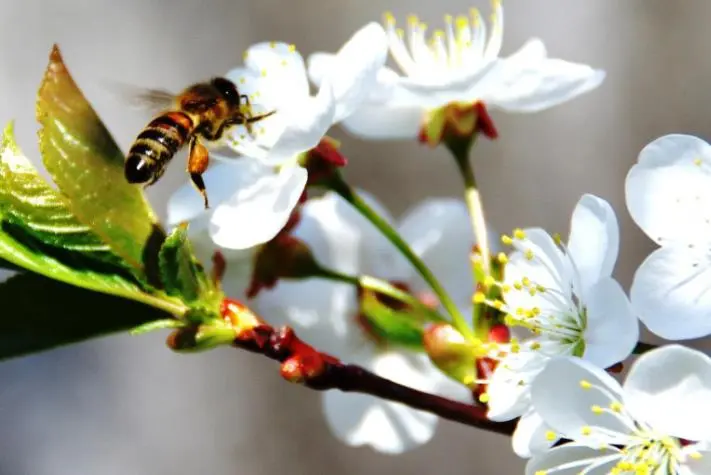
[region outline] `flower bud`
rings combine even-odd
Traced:
[[[318,274],[320,268],[308,246],[302,241],[286,233],[281,233],[258,250],[256,255],[252,279],[246,293],[249,298],[253,298],[264,288],[270,289],[274,287],[280,278],[299,279],[310,277]]]
[[[478,350],[476,346],[469,342],[454,328],[448,324],[437,324],[430,327],[425,331],[423,339],[425,349],[432,363],[450,378],[470,387],[474,386],[477,376],[477,371],[475,365]]]
[[[324,137],[317,146],[302,155],[301,162],[308,172],[308,177],[307,186],[319,186],[331,178],[338,168],[344,167],[347,163],[347,159],[339,152],[340,143],[334,139],[328,137]]]
[[[433,147],[442,143],[447,144],[450,148],[455,147],[459,148],[461,143],[469,143],[480,133],[491,139],[497,139],[498,133],[485,105],[481,102],[468,103],[460,102],[451,102],[444,106],[433,110],[429,112],[420,131],[419,141]]]

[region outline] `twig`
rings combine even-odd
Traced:
[[[353,392],[373,395],[379,398],[401,403],[413,408],[429,412],[449,420],[500,434],[511,435],[515,427],[515,421],[505,422],[494,422],[487,419],[484,407],[466,404],[410,388],[381,377],[359,366],[342,363],[335,357],[319,352],[299,339],[290,327],[275,328],[265,324],[260,324],[251,329],[245,329],[235,341],[234,346],[264,355],[281,363],[281,375],[288,380],[319,391],[336,389],[346,392]]]

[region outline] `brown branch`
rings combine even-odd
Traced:
[[[281,363],[281,375],[289,381],[300,383],[314,390],[327,390],[336,389],[346,392],[353,392],[373,395],[379,398],[401,403],[414,408],[435,414],[442,418],[504,435],[511,435],[515,427],[515,421],[501,423],[487,420],[485,407],[462,403],[410,388],[381,377],[359,366],[341,363],[337,358],[319,352],[299,339],[291,328],[285,327],[277,329],[262,323],[250,329],[245,329],[235,341],[234,346],[264,355]]]

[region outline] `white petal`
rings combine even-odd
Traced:
[[[643,323],[654,333],[666,339],[677,340],[696,338],[711,334],[711,261],[706,254],[707,249],[691,249],[679,246],[670,246],[656,250],[643,262],[636,272],[630,292],[631,301],[635,312]]]
[[[624,360],[631,354],[639,339],[639,325],[630,303],[624,291],[618,282],[609,277],[601,280],[590,289],[586,303],[587,311],[587,327],[584,334],[585,346],[584,359],[602,368],[606,368]]]
[[[536,475],[539,471],[559,475],[608,475],[621,456],[616,448],[612,447],[608,448],[604,451],[597,450],[573,443],[567,443],[535,457],[528,462],[525,472],[526,475]],[[557,469],[555,467],[568,467]]]
[[[648,144],[640,153],[637,164],[632,167],[626,178],[626,200],[629,211],[636,224],[652,239],[660,244],[676,242],[686,244],[705,244],[711,242],[711,159],[711,147],[704,141],[694,136],[674,134],[661,137]]]
[[[255,181],[242,187],[236,186],[236,192],[226,201],[216,207],[210,221],[209,231],[214,242],[220,246],[230,249],[245,249],[269,241],[284,227],[302,194],[307,180],[307,170],[297,166],[285,167],[278,173],[265,173]]]
[[[608,202],[593,195],[585,194],[579,201],[572,215],[570,236],[568,242],[568,247],[582,282],[582,288],[587,289],[601,278],[611,276],[619,252],[619,227],[615,213]]]
[[[323,80],[334,66],[336,54],[323,52],[317,52],[310,55],[307,60],[307,71],[310,79],[318,88],[322,84]]]
[[[535,411],[531,410],[520,418],[518,422],[512,438],[512,446],[515,453],[520,457],[525,458],[529,458],[537,454],[544,452],[552,446],[555,441],[548,441],[546,434],[549,428]]]
[[[587,65],[540,57],[540,40],[532,40],[517,53],[502,61],[479,85],[475,85],[470,93],[477,96],[490,107],[498,107],[511,112],[537,112],[557,105],[572,99],[599,86],[605,78],[605,72],[591,68]]]
[[[378,73],[383,66],[388,52],[387,38],[384,29],[379,24],[371,22],[354,34],[335,56],[323,81],[331,85],[337,106],[334,122],[339,121],[350,115],[361,106],[376,85]]]
[[[394,278],[401,279],[403,275],[383,274],[375,271],[384,271],[377,262],[382,256],[382,249],[387,249],[391,252],[395,252],[384,237],[377,231],[375,227],[342,198],[334,192],[328,192],[320,198],[310,200],[304,205],[302,213],[302,222],[296,230],[296,234],[300,235],[302,227],[313,221],[323,235],[323,241],[318,244],[308,240],[318,261],[329,268],[352,275],[373,274],[381,278]],[[360,190],[358,194],[387,221],[392,220],[387,212],[374,197]]]
[[[617,418],[607,413],[595,414],[590,408],[595,405],[608,408],[611,402],[620,401],[622,397],[620,384],[603,370],[579,358],[567,357],[559,357],[551,360],[534,380],[531,386],[531,396],[533,406],[547,424],[564,437],[585,444],[597,447],[601,442],[614,442],[595,432],[590,436],[583,435],[582,428],[589,426],[602,427],[618,433],[628,433],[629,429]],[[581,385],[581,381],[587,381],[594,387],[585,390]]]
[[[301,99],[309,95],[308,79],[303,59],[299,53],[294,47],[285,43],[275,42],[266,42],[253,45],[245,53],[245,65],[263,79],[260,84],[260,97],[266,97],[272,103],[288,103],[294,99]]]
[[[708,444],[696,444],[693,446],[684,447],[683,452],[687,454],[694,452],[702,456],[699,458],[686,456],[687,458],[684,465],[687,470],[683,475],[706,475],[711,473],[711,448],[708,447]]]
[[[668,345],[641,355],[630,370],[624,385],[624,401],[628,411],[638,420],[648,423],[652,428],[662,434],[673,436],[692,441],[711,441],[711,396],[711,358],[697,350],[678,345]]]
[[[401,107],[384,105],[365,105],[342,121],[342,126],[350,133],[358,137],[371,140],[380,140],[413,139],[417,138],[422,126],[425,110],[420,107]]]
[[[315,98],[309,98],[298,106],[283,110],[281,113],[285,115],[285,128],[270,150],[264,162],[271,165],[279,165],[289,162],[298,154],[316,147],[334,122],[334,116],[336,109],[336,104],[333,96],[333,92],[329,85],[325,84]]]
[[[324,394],[324,409],[329,425],[336,435],[347,444],[355,446],[369,445],[383,453],[401,453],[429,441],[433,436],[438,418],[432,414],[415,410],[406,406],[365,395],[331,391]],[[420,356],[411,357],[398,353],[388,352],[378,355],[372,362],[370,369],[380,376],[417,389],[431,392],[439,379],[433,376],[435,371],[427,360]]]
[[[208,169],[203,175],[207,190],[211,208],[206,211],[203,199],[192,183],[186,183],[170,196],[167,206],[167,222],[168,226],[174,226],[182,222],[191,222],[190,230],[196,232],[205,228],[212,210],[230,198],[238,189],[246,187],[270,172],[254,159],[245,157],[215,164]]]
[[[499,363],[490,379],[487,389],[489,400],[487,418],[496,421],[504,421],[513,419],[527,413],[531,407],[530,393],[531,383],[538,374],[545,366],[548,359],[542,352],[528,351],[517,353],[509,353]]]
[[[456,303],[463,304],[470,302],[474,287],[470,260],[462,256],[468,256],[474,243],[474,238],[466,205],[461,200],[450,198],[440,198],[438,199],[429,199],[407,212],[400,222],[398,229],[401,235],[410,245],[412,249],[424,262],[440,281]],[[411,282],[417,290],[429,289],[421,279],[413,275]]]

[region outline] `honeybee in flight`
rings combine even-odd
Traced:
[[[251,134],[251,124],[269,117],[274,111],[254,115],[248,96],[240,93],[236,85],[227,78],[217,77],[207,82],[195,84],[176,95],[161,90],[146,90],[134,96],[145,105],[162,108],[163,112],[154,118],[137,137],[130,148],[125,161],[125,177],[129,183],[150,185],[156,182],[163,174],[169,162],[178,151],[187,143],[188,147],[188,159],[187,170],[193,183],[204,199],[205,208],[208,208],[208,199],[205,185],[202,175],[208,167],[209,154],[206,144],[218,143],[230,127],[244,125]]]

